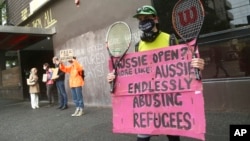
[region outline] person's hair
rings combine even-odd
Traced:
[[[30,69],[32,70],[30,71],[34,70],[36,70],[38,69],[34,67]]]
[[[42,65],[47,67],[47,68],[51,66],[47,63],[45,63]]]
[[[59,58],[55,56],[54,55],[53,60],[59,60]]]

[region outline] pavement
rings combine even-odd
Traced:
[[[90,107],[86,106],[84,110],[85,114],[80,117],[71,117],[71,114],[75,111],[74,105],[69,105],[69,108],[65,110],[60,110],[56,108],[57,106],[47,108],[47,101],[40,101],[40,108],[35,110],[31,108],[29,101],[8,100],[0,99],[0,141],[136,141],[136,135],[130,134],[116,134],[112,133],[112,107]],[[206,141],[229,141],[229,124],[250,124],[250,113],[217,111],[206,111],[207,131],[206,136]],[[153,136],[150,141],[168,141],[168,139],[164,136]],[[181,137],[181,141],[197,141],[199,140],[185,137]]]

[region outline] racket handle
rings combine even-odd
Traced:
[[[113,72],[115,76],[115,79],[114,77],[113,81],[110,82],[110,93],[112,94],[114,92],[116,79],[117,75],[116,77],[116,71],[114,70]]]
[[[196,68],[194,68],[195,73],[194,71],[196,79],[197,80],[201,80],[201,78],[200,69]],[[193,55],[193,58],[197,58],[197,54],[195,52]]]
[[[114,80],[110,82],[110,93],[112,94],[114,91]]]

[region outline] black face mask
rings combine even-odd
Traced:
[[[144,32],[148,32],[152,31],[153,27],[154,29],[155,23],[153,19],[145,19],[147,20],[140,21],[139,24],[139,29]]]
[[[145,19],[147,20],[140,21],[139,24],[139,29],[143,31],[143,34],[141,36],[141,40],[147,42],[153,42],[159,34],[159,31],[155,32],[152,31],[153,27],[154,29],[155,23],[153,19]]]

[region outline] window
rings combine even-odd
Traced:
[[[7,22],[7,17],[6,4],[5,2],[2,2],[2,4],[0,4],[0,16],[1,14],[0,19],[0,23],[1,25],[5,25]]]
[[[201,30],[200,37],[198,41],[199,45],[199,49],[200,55],[206,62],[205,69],[202,74],[203,74],[203,79],[231,78],[236,78],[250,76],[250,35],[249,37],[250,30],[249,21],[245,22],[249,19],[250,11],[248,10],[244,10],[245,7],[249,7],[249,0],[235,1],[230,0],[226,0],[216,1],[216,5],[214,0],[202,0],[206,14],[205,19],[203,26]],[[178,0],[152,0],[152,4],[156,9],[158,13],[160,24],[160,29],[165,32],[170,33],[174,33],[177,35],[173,28],[172,23],[172,10],[174,6]],[[239,8],[244,8],[240,10],[240,11],[245,13],[241,15],[241,19],[246,19],[240,21],[239,18]]]
[[[5,65],[6,69],[9,69],[15,67],[19,65],[18,60],[17,51],[9,51],[5,53]]]

